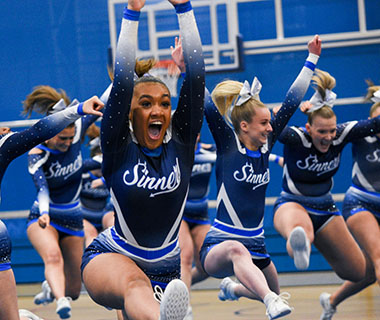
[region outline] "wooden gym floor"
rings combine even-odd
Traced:
[[[253,320],[268,319],[265,315],[265,308],[262,303],[242,298],[238,301],[230,301],[222,302],[218,300],[217,295],[218,290],[198,290],[191,291],[191,297],[193,309],[193,316],[194,320]],[[319,302],[319,297],[320,293],[325,291],[330,293],[337,289],[339,285],[309,285],[305,286],[282,286],[282,292],[286,291],[291,294],[290,305],[295,308],[291,314],[280,319],[306,320],[319,319],[321,312],[321,308]],[[380,320],[380,287],[376,284],[345,301],[338,307],[338,311],[333,318],[335,320]],[[116,313],[113,311],[109,311],[93,302],[86,294],[82,294],[78,300],[72,303],[72,315],[71,320],[116,320]],[[55,312],[56,307],[55,303],[45,306],[36,306],[33,302],[33,295],[39,292],[40,288],[40,284],[33,285],[18,285],[19,303],[19,308],[29,309],[46,320],[60,319]]]

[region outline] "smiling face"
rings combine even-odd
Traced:
[[[170,94],[167,88],[163,84],[156,82],[143,82],[135,85],[131,105],[131,111],[130,118],[132,123],[134,134],[139,144],[142,146],[152,150],[158,147],[162,144],[166,131],[169,126],[171,117],[171,103]]]
[[[271,124],[270,125],[271,115],[269,109],[265,107],[255,107],[255,115],[252,115],[251,122],[241,121],[240,126],[240,132],[239,137],[247,148],[251,150],[257,150],[267,142],[267,138],[269,133],[273,131]]]
[[[47,144],[48,148],[59,151],[64,152],[68,151],[68,150],[72,143],[75,135],[75,126],[71,126],[66,128],[59,133],[51,139],[47,140]]]
[[[312,125],[308,123],[306,124],[306,128],[312,139],[313,144],[317,150],[323,153],[327,152],[332,142],[336,135],[336,125],[337,125],[335,116],[327,119],[320,116],[316,116],[313,120]]]

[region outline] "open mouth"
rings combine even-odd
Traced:
[[[159,138],[161,133],[162,127],[162,122],[158,121],[155,122],[151,123],[150,123],[148,127],[148,133],[150,138],[155,140]]]
[[[322,139],[321,144],[322,146],[326,147],[330,145],[331,143],[331,141],[323,140]]]

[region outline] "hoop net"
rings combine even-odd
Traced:
[[[178,96],[177,91],[177,87],[178,79],[180,74],[180,70],[172,60],[159,60],[155,65],[149,72],[151,74],[156,77],[160,78],[167,86],[169,90],[172,97],[176,97]]]

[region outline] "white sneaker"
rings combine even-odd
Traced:
[[[295,265],[298,270],[303,270],[307,269],[309,265],[310,255],[310,243],[303,228],[299,226],[294,228],[290,234],[289,238],[289,242],[292,249],[293,250],[294,262]]]
[[[44,305],[48,304],[54,301],[54,296],[48,283],[46,279],[42,284],[41,286],[42,288],[42,292],[38,293],[34,298],[34,303],[37,305],[43,304]]]
[[[187,312],[183,320],[193,320],[192,308],[189,304],[187,311]]]
[[[237,298],[234,292],[235,287],[239,284],[236,283],[228,277],[225,277],[221,282],[219,287],[220,289],[218,296],[219,300],[224,301],[229,300],[233,301],[234,300],[238,300],[238,296]]]
[[[330,302],[330,298],[331,294],[325,292],[321,294],[319,299],[320,301],[320,303],[323,309],[320,319],[321,320],[330,320],[336,312],[336,307],[331,306]]]
[[[71,317],[71,308],[70,301],[73,300],[69,297],[62,297],[57,300],[57,305],[56,312],[62,320],[63,319],[67,319]]]
[[[189,293],[185,283],[178,279],[174,279],[167,286],[164,293],[162,295],[162,290],[157,286],[155,287],[155,292],[154,296],[160,303],[160,320],[183,320],[187,314],[189,303]],[[158,290],[156,288],[160,289]]]
[[[289,305],[287,299],[291,298],[290,297],[290,293],[284,292],[279,295],[278,295],[273,292],[271,292],[264,298],[265,303],[266,302],[265,300],[269,300],[269,303],[265,305],[267,306],[266,314],[270,320],[275,319],[277,319],[291,313],[292,309]]]
[[[34,314],[28,310],[24,309],[19,309],[19,317],[25,317],[31,320],[43,320],[43,319]]]

